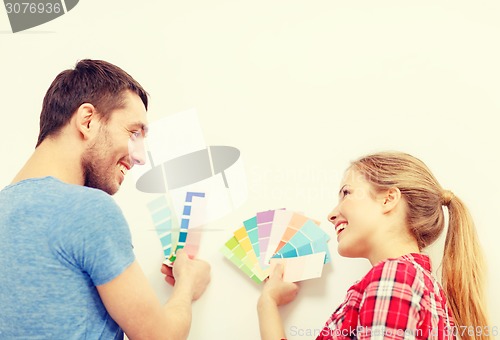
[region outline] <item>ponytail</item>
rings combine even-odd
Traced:
[[[444,253],[442,264],[442,282],[455,323],[457,333],[463,339],[478,339],[487,338],[491,330],[488,325],[485,296],[485,279],[486,269],[485,262],[478,238],[473,220],[468,210],[462,201],[447,190],[443,195],[443,205],[448,206],[449,216],[449,224],[445,242]]]

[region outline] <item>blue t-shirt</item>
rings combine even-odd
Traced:
[[[25,180],[6,187],[0,193],[0,339],[123,339],[123,332],[107,312],[95,288],[112,280],[122,273],[135,259],[129,229],[121,211],[112,198],[103,191],[64,183],[52,177]]]

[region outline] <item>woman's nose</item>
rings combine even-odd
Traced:
[[[329,222],[334,223],[338,216],[338,207],[336,207],[328,214],[327,218]]]

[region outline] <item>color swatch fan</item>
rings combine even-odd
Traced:
[[[148,204],[148,208],[150,212],[157,233],[160,240],[165,259],[164,263],[171,267],[176,258],[176,252],[180,249],[185,249],[188,255],[195,257],[198,251],[200,243],[200,235],[199,230],[194,232],[192,227],[189,231],[188,229],[197,215],[192,213],[194,209],[198,216],[204,216],[203,212],[205,211],[204,203],[205,193],[193,192],[186,192],[185,203],[179,226],[179,222],[175,217],[172,212],[166,196],[160,196]]]
[[[227,258],[255,282],[260,283],[268,276],[275,263],[281,262],[285,265],[284,281],[294,282],[322,276],[321,275],[324,264],[329,263],[331,259],[328,248],[329,236],[319,227],[320,223],[299,213],[283,209],[259,212],[253,217],[244,221],[243,226],[236,230],[221,250],[222,254]]]

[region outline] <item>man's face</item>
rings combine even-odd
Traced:
[[[82,166],[84,174],[84,186],[100,189],[111,195],[115,194],[118,190],[123,181],[126,174],[135,164],[144,164],[145,160],[145,153],[143,145],[143,139],[147,129],[146,110],[139,96],[130,92],[126,92],[125,107],[112,112],[109,120],[105,123],[101,121],[98,134],[90,146],[82,157]]]

